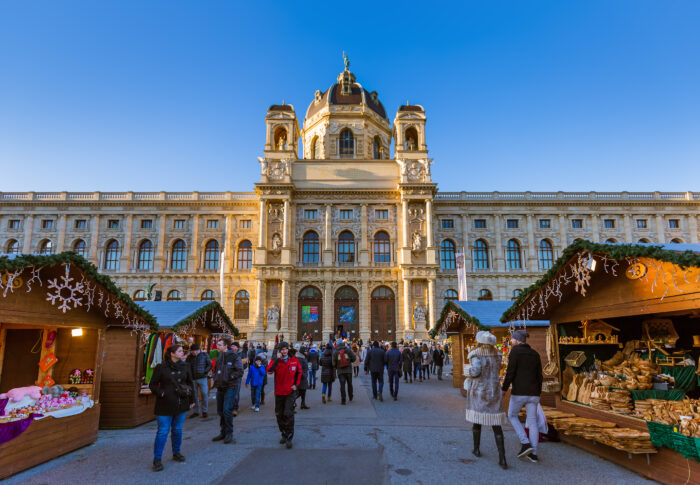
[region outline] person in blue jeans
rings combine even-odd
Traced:
[[[184,463],[185,458],[181,453],[183,426],[187,411],[194,406],[194,398],[192,390],[193,383],[190,365],[183,362],[184,352],[181,345],[171,345],[166,349],[162,363],[157,365],[150,380],[149,387],[156,399],[154,412],[157,418],[157,430],[154,445],[153,471],[163,471],[162,455],[170,432],[171,438],[173,460]]]
[[[223,440],[225,444],[235,442],[233,438],[233,420],[235,403],[239,394],[241,380],[243,373],[243,368],[240,356],[237,351],[231,349],[234,345],[231,341],[230,337],[224,336],[217,343],[217,349],[219,352],[219,356],[216,360],[214,371],[214,385],[217,389],[216,399],[217,401],[217,412],[220,417],[220,434],[213,438],[212,441],[218,441]]]
[[[335,374],[333,364],[333,347],[329,342],[324,350],[319,362],[322,369],[321,373],[322,393],[322,401],[325,405],[326,401],[331,402],[332,385],[335,378]]]
[[[246,387],[251,386],[251,394],[252,408],[255,412],[259,412],[261,397],[261,393],[266,373],[266,369],[262,364],[262,356],[257,356],[254,361],[254,365],[250,366],[248,372],[245,385]]]

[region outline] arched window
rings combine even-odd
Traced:
[[[542,239],[539,244],[539,270],[549,270],[553,266],[554,258],[553,251],[553,247],[551,242],[545,239]]]
[[[282,127],[278,127],[274,133],[274,144],[275,142],[274,150],[285,150],[287,145],[287,130]]]
[[[302,263],[318,263],[319,259],[319,237],[317,233],[313,231],[308,231],[303,235],[302,252]]]
[[[458,300],[458,294],[456,290],[452,289],[448,289],[444,292],[443,297],[444,303],[446,303],[449,301],[454,301]]]
[[[53,246],[52,241],[47,239],[48,240],[45,240],[40,243],[39,252],[42,255],[49,255],[53,254],[54,250]]]
[[[646,238],[641,238],[639,241],[639,243],[649,243],[650,241]]]
[[[219,268],[219,243],[215,240],[211,240],[206,243],[205,250],[204,265],[204,269],[209,270],[215,270]]]
[[[605,243],[610,244],[618,243],[617,242],[617,240],[613,238],[610,238],[606,240]]]
[[[514,289],[512,293],[511,300],[516,300],[522,293],[522,289]]]
[[[479,292],[478,300],[493,300],[493,297],[491,291],[487,289],[481,289]]]
[[[377,263],[391,263],[391,257],[390,238],[388,234],[384,231],[380,231],[375,234],[373,243],[374,247],[374,261]]]
[[[237,258],[237,269],[250,269],[252,265],[252,243],[248,240],[244,240],[239,243],[238,247]]]
[[[147,239],[143,240],[139,246],[138,253],[138,270],[151,270],[153,265],[153,243]]]
[[[488,247],[487,243],[483,240],[480,239],[475,241],[474,245],[473,254],[473,264],[475,269],[489,269],[489,262]]]
[[[440,251],[440,261],[442,269],[456,269],[455,256],[455,244],[451,240],[447,239],[441,242]]]
[[[375,159],[379,159],[383,158],[383,148],[380,137],[379,136],[375,136],[373,140],[373,158]]]
[[[678,238],[675,238],[670,241],[671,243],[682,244],[683,242],[682,240]]]
[[[17,240],[11,239],[7,244],[7,254],[19,254],[20,252],[19,243]]]
[[[201,295],[200,300],[203,301],[213,301],[217,298],[213,290],[205,290]]]
[[[181,294],[179,290],[171,290],[167,295],[167,301],[180,301],[181,299]]]
[[[311,146],[310,148],[311,152],[310,154],[310,158],[315,160],[320,158],[320,139],[318,136],[314,136],[314,137],[311,142]]]
[[[338,239],[338,262],[343,263],[350,263],[354,262],[355,258],[355,245],[354,236],[351,232],[346,230],[340,233]]]
[[[249,317],[249,293],[244,290],[240,290],[235,294],[234,305],[234,319],[242,319],[247,320]]]
[[[409,127],[405,132],[405,144],[404,148],[410,151],[414,151],[418,149],[418,135],[416,129],[413,127]]]
[[[78,239],[73,243],[72,250],[76,255],[79,255],[85,258],[87,257],[87,247],[85,241],[81,239]]]
[[[521,269],[522,267],[521,262],[520,245],[518,241],[514,239],[510,239],[507,243],[506,256],[506,260],[508,269]]]
[[[313,300],[318,300],[322,299],[322,295],[320,291],[316,288],[312,286],[307,286],[300,292],[299,297],[300,300],[308,299]]]
[[[106,244],[105,255],[105,264],[104,266],[106,270],[118,270],[119,268],[120,251],[119,244],[116,240],[111,240]]]
[[[136,291],[135,291],[132,299],[135,301],[145,301],[147,296],[145,290],[141,289]]]
[[[178,238],[172,245],[171,256],[171,261],[170,266],[172,270],[185,270],[186,268],[187,253],[184,241]]]
[[[354,155],[355,147],[354,138],[353,134],[351,130],[346,128],[340,132],[339,139],[339,152],[340,156],[350,156]]]
[[[389,288],[385,286],[380,286],[375,289],[371,294],[371,299],[394,299],[394,295],[393,291]]]

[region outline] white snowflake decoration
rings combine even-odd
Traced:
[[[65,270],[65,276],[60,276],[61,283],[58,282],[58,278],[48,281],[48,285],[49,291],[46,300],[51,302],[54,306],[57,300],[60,304],[57,308],[65,314],[67,310],[71,310],[70,304],[72,303],[74,309],[78,306],[82,306],[82,295],[84,287],[82,283],[76,281],[73,287],[70,283],[75,280],[69,276],[70,270],[70,264],[64,264]],[[50,291],[55,289],[55,294]]]

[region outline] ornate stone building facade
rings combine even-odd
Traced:
[[[501,192],[438,192],[432,177],[426,138],[426,113],[420,105],[401,105],[391,123],[376,92],[363,89],[347,66],[326,92],[317,91],[307,111],[301,130],[292,105],[272,105],[267,111],[264,153],[259,159],[261,175],[254,192],[52,193],[0,193],[0,253],[49,253],[70,250],[83,254],[136,299],[143,299],[153,283],[164,299],[218,299],[249,339],[268,339],[279,333],[299,337],[304,331],[319,340],[338,329],[363,338],[425,338],[445,299],[457,299],[456,253],[464,251],[469,299],[511,299],[548,269],[564,247],[580,237],[601,242],[698,242],[699,193]],[[393,139],[395,157],[389,158]]]

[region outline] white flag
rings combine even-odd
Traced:
[[[456,264],[458,279],[458,296],[460,301],[467,301],[467,288],[465,266],[465,261],[464,252],[456,252]]]
[[[220,257],[220,302],[223,307],[224,304],[224,278],[225,256],[225,249],[221,252]]]

